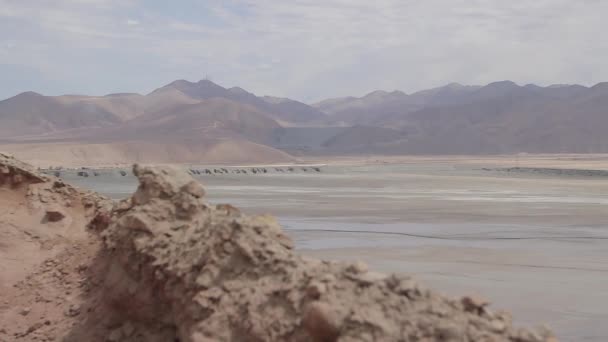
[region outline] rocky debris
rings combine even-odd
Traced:
[[[292,243],[273,218],[265,216],[250,217],[223,206],[216,207],[205,204],[203,187],[185,173],[176,169],[134,166],[134,174],[139,178],[140,186],[132,197],[116,205],[109,219],[97,226],[104,245],[103,258],[98,258],[108,271],[104,276],[100,295],[108,309],[105,313],[105,320],[129,324],[128,335],[121,324],[107,331],[106,339],[112,341],[158,341],[177,340],[185,342],[222,341],[393,341],[401,340],[450,341],[510,341],[529,342],[552,341],[550,332],[514,328],[508,316],[493,313],[487,309],[488,302],[471,297],[456,299],[445,298],[419,284],[408,276],[386,275],[369,272],[363,263],[345,264],[304,258],[294,252]]]

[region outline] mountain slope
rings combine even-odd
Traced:
[[[118,124],[124,120],[116,113],[109,110],[103,106],[93,103],[74,101],[64,101],[51,97],[46,97],[30,91],[0,102],[0,137],[7,138],[28,135],[36,135],[77,128],[90,127],[102,127]]]
[[[544,88],[540,90],[528,87],[521,87],[514,84],[501,82],[490,84],[464,96],[456,105],[429,107],[410,113],[399,114],[385,118],[380,124],[385,127],[404,129],[416,133],[408,135],[408,143],[401,146],[401,153],[504,153],[525,152],[548,153],[573,152],[585,153],[590,152],[608,152],[608,136],[604,133],[608,126],[608,91],[591,89],[581,94],[579,89],[568,89],[574,94],[555,94],[554,90]]]
[[[232,100],[239,103],[251,105],[261,111],[265,112],[274,119],[289,123],[301,123],[324,119],[326,114],[306,104],[289,99],[282,98],[278,101],[271,97],[258,97],[239,87],[235,87],[228,89],[222,87],[208,80],[202,80],[195,83],[184,80],[180,80],[171,83],[152,92],[151,94],[155,94],[170,90],[177,90],[194,99],[202,100],[214,98],[222,98]]]
[[[360,98],[350,97],[325,100],[311,106],[288,99],[268,96],[260,97],[237,87],[227,89],[204,79],[196,83],[178,80],[147,94],[112,94],[104,96],[67,95],[50,97],[28,92],[0,102],[0,140],[3,149],[20,152],[39,159],[58,158],[62,152],[79,160],[93,161],[96,154],[102,160],[135,158],[140,161],[153,160],[196,162],[227,160],[234,162],[251,162],[257,160],[266,162],[291,160],[284,150],[297,154],[445,154],[536,153],[608,153],[608,83],[601,83],[589,88],[577,85],[556,85],[542,87],[531,84],[521,86],[509,81],[494,82],[484,86],[466,86],[455,83],[413,93],[374,91]]]

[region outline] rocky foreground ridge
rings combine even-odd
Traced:
[[[361,263],[339,263],[305,258],[294,252],[292,242],[272,217],[244,215],[231,205],[211,205],[205,202],[203,186],[186,173],[175,168],[135,166],[133,171],[140,181],[138,190],[129,198],[113,204],[103,197],[80,191],[50,176],[45,176],[5,155],[0,155],[0,188],[3,193],[24,191],[27,203],[40,203],[40,196],[57,202],[57,211],[66,210],[58,222],[74,218],[79,214],[70,209],[82,204],[83,221],[88,222],[88,234],[63,237],[66,241],[57,252],[35,265],[5,293],[0,294],[0,341],[318,341],[512,341],[527,342],[556,341],[549,331],[520,329],[513,326],[507,312],[493,312],[485,301],[472,297],[446,298],[419,284],[409,276],[379,274],[370,271]],[[0,217],[0,229],[5,229],[5,217]],[[65,191],[71,194],[67,197],[57,195]],[[40,193],[39,184],[45,184],[45,190]],[[56,183],[64,184],[55,191]]]

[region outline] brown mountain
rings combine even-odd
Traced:
[[[93,102],[81,101],[77,98],[59,97],[46,97],[30,91],[0,102],[0,137],[5,138],[26,135],[37,135],[84,127],[104,127],[118,124],[123,121],[119,113],[111,111],[105,107]]]
[[[399,91],[375,91],[360,98],[350,97],[325,100],[311,106],[289,99],[267,96],[259,97],[239,87],[225,88],[206,80],[195,82],[178,80],[145,95],[133,94],[43,96],[36,93],[28,92],[0,102],[0,149],[17,152],[24,159],[50,164],[59,160],[63,163],[84,164],[142,161],[199,163],[204,162],[248,163],[253,162],[284,162],[294,160],[287,152],[301,154],[452,154],[592,152],[608,152],[608,83],[601,83],[589,88],[578,85],[521,86],[509,81],[494,82],[484,86],[466,86],[455,83],[410,94]]]
[[[588,88],[580,86],[560,86],[540,87],[531,85],[521,86],[509,81],[490,83],[483,87],[467,88],[457,87],[454,94],[452,85],[426,94],[424,100],[419,102],[422,108],[414,109],[404,106],[402,110],[379,112],[371,121],[377,126],[403,131],[401,136],[395,136],[392,140],[373,132],[369,134],[358,133],[366,143],[359,149],[379,153],[456,154],[509,153],[522,152],[545,153],[576,152],[581,153],[608,152],[608,135],[604,133],[608,128],[608,83]],[[375,108],[382,108],[383,104],[375,104]],[[379,137],[375,142],[369,138],[375,136]],[[410,99],[421,94],[417,93],[409,96]]]
[[[97,155],[99,163],[111,163],[116,160],[126,161],[130,158],[141,161],[172,162],[257,162],[291,161],[291,156],[270,146],[273,139],[273,131],[281,127],[275,119],[276,113],[269,113],[245,101],[218,96],[228,91],[209,82],[192,83],[184,81],[176,81],[145,96],[136,94],[113,94],[99,97],[72,95],[49,97],[33,93],[24,93],[0,103],[0,140],[6,144],[0,148],[18,152],[27,159],[50,162],[59,155],[65,154],[76,159],[75,163],[95,161]]]
[[[325,100],[312,105],[330,115],[329,123],[345,125],[374,125],[388,116],[399,115],[421,109],[427,106],[433,106],[457,103],[480,87],[474,86],[464,86],[456,83],[452,83],[445,86],[427,90],[420,91],[409,95],[400,91],[396,91],[388,92],[379,90],[370,93],[360,98],[350,97]]]
[[[156,90],[151,93],[153,94],[166,91],[169,89],[175,89],[183,93],[192,98],[200,100],[214,98],[223,98],[250,105],[258,109],[267,113],[275,119],[287,123],[301,123],[324,119],[326,115],[321,111],[301,102],[285,98],[259,97],[239,87],[235,87],[227,89],[207,80],[202,80],[196,83],[183,80],[178,80]]]

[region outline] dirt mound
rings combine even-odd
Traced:
[[[304,258],[294,252],[292,243],[272,217],[243,215],[231,205],[212,206],[204,202],[203,186],[185,173],[175,169],[134,166],[134,172],[141,182],[132,197],[115,204],[111,214],[98,209],[91,226],[98,237],[80,240],[51,259],[44,261],[22,281],[16,284],[12,298],[5,302],[12,316],[0,315],[0,340],[129,341],[385,341],[555,341],[548,331],[533,331],[513,328],[508,314],[492,312],[484,301],[474,298],[448,299],[420,285],[408,276],[386,275],[369,272],[363,264],[346,264]]]
[[[25,333],[35,325],[48,319],[56,319],[52,312],[64,310],[62,304],[72,291],[64,288],[56,290],[52,281],[66,282],[69,269],[62,258],[79,246],[87,246],[97,240],[90,237],[85,228],[90,220],[111,208],[111,202],[98,194],[77,189],[54,177],[38,173],[34,168],[15,159],[12,156],[0,153],[0,341],[12,341],[23,335],[25,341],[33,337]],[[83,262],[83,258],[76,258],[78,263]]]

